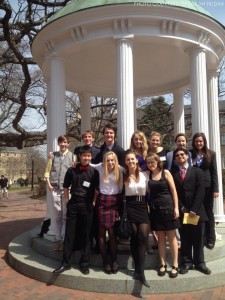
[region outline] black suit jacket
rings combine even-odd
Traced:
[[[118,161],[121,166],[124,166],[125,164],[125,150],[120,146],[116,144],[114,144],[111,150],[112,151],[117,155]],[[100,148],[100,152],[98,153],[96,157],[96,162],[94,163],[99,163],[103,161],[103,157],[105,153],[110,151],[105,149],[107,148],[105,144],[103,144]]]
[[[189,212],[191,211],[195,213],[200,216],[200,221],[207,221],[207,216],[204,207],[203,203],[205,195],[205,189],[203,173],[201,169],[189,166],[186,172],[185,180],[182,182],[179,168],[173,169],[172,172],[178,196],[180,215],[182,216],[184,212]]]
[[[97,147],[93,145],[91,147],[92,158],[91,163],[95,163],[93,164],[97,163],[96,161],[96,157],[97,155],[100,151],[101,150]],[[76,147],[74,150],[74,154],[78,155],[77,156],[78,161],[79,159],[80,150],[81,146],[80,146]]]
[[[216,154],[214,151],[210,150],[209,149],[210,157],[209,161],[207,161],[204,155],[202,163],[199,167],[203,172],[204,176],[205,186],[207,188],[212,188],[212,191],[215,192],[219,192],[218,175],[217,169]],[[195,162],[193,160],[193,164],[196,168]],[[193,150],[191,150],[192,154],[192,158],[193,156]]]

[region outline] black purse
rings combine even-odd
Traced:
[[[130,224],[129,220],[128,220],[126,204],[126,200],[124,196],[123,201],[123,210],[122,215],[120,219],[121,220],[117,220],[117,226],[116,224],[117,232],[117,236],[122,239],[126,239],[130,238],[132,230]]]

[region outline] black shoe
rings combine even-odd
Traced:
[[[146,282],[145,276],[141,275],[143,276],[140,275],[140,279],[139,279],[142,284],[143,285],[147,287],[148,288],[150,288],[150,286],[147,281]]]
[[[164,264],[160,265],[158,272],[158,276],[164,276],[166,274],[167,266],[166,264],[162,265]]]
[[[109,264],[107,262],[104,266],[104,272],[107,274],[111,274],[112,272],[112,270]]]
[[[87,267],[80,267],[80,271],[85,275],[88,275],[90,272],[89,268]]]
[[[169,276],[171,278],[176,278],[178,275],[178,268],[174,266],[172,266],[172,270],[171,269]],[[174,270],[177,272],[172,272],[173,269]]]
[[[199,266],[195,266],[195,269],[207,275],[211,274],[211,270],[205,266],[203,265],[204,266],[201,265]]]
[[[207,243],[206,245],[205,243],[205,247],[209,249],[210,250],[212,250],[215,246],[215,245],[211,243]]]
[[[140,278],[140,273],[135,271],[133,275],[133,279],[135,279],[139,280]]]
[[[112,272],[113,274],[117,274],[118,270],[118,266],[119,267],[117,262],[115,262],[117,261],[113,262],[112,268]]]
[[[67,270],[70,270],[71,268],[71,266],[69,265],[61,265],[60,267],[54,270],[53,271],[54,274],[58,274],[62,273]]]
[[[180,271],[179,272],[180,274],[184,274],[188,273],[189,270],[193,269],[193,266],[184,265],[180,267]]]

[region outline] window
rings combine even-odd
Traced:
[[[222,166],[223,169],[225,169],[225,155],[223,155]]]
[[[221,136],[221,145],[225,145],[225,133],[222,133]]]
[[[225,116],[221,116],[220,119],[220,125],[225,125]]]

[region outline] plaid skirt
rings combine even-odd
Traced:
[[[117,218],[118,214],[118,206],[120,198],[120,195],[116,194],[117,195],[109,195],[99,194],[97,201],[97,202],[98,222],[99,226],[103,226],[107,228],[113,227]]]

